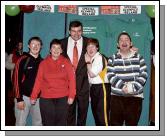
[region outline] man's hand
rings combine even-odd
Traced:
[[[25,106],[26,106],[24,102],[25,101],[22,101],[17,103],[17,108],[20,110],[24,110]]]
[[[139,49],[138,48],[133,46],[130,50],[134,52],[138,52]]]
[[[128,88],[126,84],[125,84],[123,88],[122,89],[123,92],[127,94],[128,92]]]

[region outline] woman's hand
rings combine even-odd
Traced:
[[[68,103],[69,105],[73,104],[74,99],[72,98],[68,98],[67,104]]]
[[[91,62],[91,58],[90,57],[87,53],[86,51],[85,56],[85,61],[86,63]]]
[[[35,105],[36,101],[37,100],[34,100],[30,99],[30,103],[33,105]]]

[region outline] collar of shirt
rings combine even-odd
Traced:
[[[101,54],[98,52],[92,57],[91,61],[93,64],[94,59]]]
[[[130,51],[127,57],[127,58],[131,58],[131,57],[135,56],[136,52],[131,50]],[[120,50],[118,50],[117,54],[119,57],[120,55],[122,59],[122,56]]]
[[[70,45],[71,43],[72,49],[74,47],[74,43],[77,42],[77,48],[82,45],[83,39],[82,37],[78,40],[77,41],[73,40],[71,36],[70,35],[68,42],[69,40]]]

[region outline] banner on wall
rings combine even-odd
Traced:
[[[127,14],[141,14],[141,5],[128,5],[124,6],[116,5],[106,5],[104,6],[100,6],[100,13],[103,15],[112,15],[116,14],[114,15]],[[87,7],[79,7],[76,5],[58,5],[58,12],[68,13],[73,14],[77,14],[78,12],[78,15],[85,16],[98,16],[99,14],[99,7],[94,7],[96,6],[90,7],[91,6]],[[34,10],[45,12],[50,12],[54,13],[54,5],[35,5],[35,9]]]
[[[105,15],[116,14],[120,14],[120,6],[116,6],[112,5],[113,6],[102,6],[100,7],[101,13],[101,14]]]
[[[35,5],[35,9],[33,10],[45,12],[50,12],[54,13],[54,5]]]
[[[99,14],[99,8],[97,7],[78,7],[78,15],[85,16],[98,16]]]
[[[59,5],[58,8],[58,12],[69,13],[73,14],[77,14],[77,6],[75,5]]]
[[[133,6],[120,6],[120,14],[141,14],[141,6],[137,5],[139,6],[131,5]]]

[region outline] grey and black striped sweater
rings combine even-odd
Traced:
[[[143,95],[143,89],[146,82],[148,76],[147,71],[147,67],[145,63],[144,59],[140,54],[136,53],[130,53],[132,54],[128,57],[130,58],[122,58],[122,56],[118,53],[115,54],[109,58],[107,68],[107,76],[111,85],[111,94],[122,96],[132,96],[144,98]],[[133,92],[129,93],[124,93],[122,90],[123,86],[128,82],[132,83],[133,88]]]

